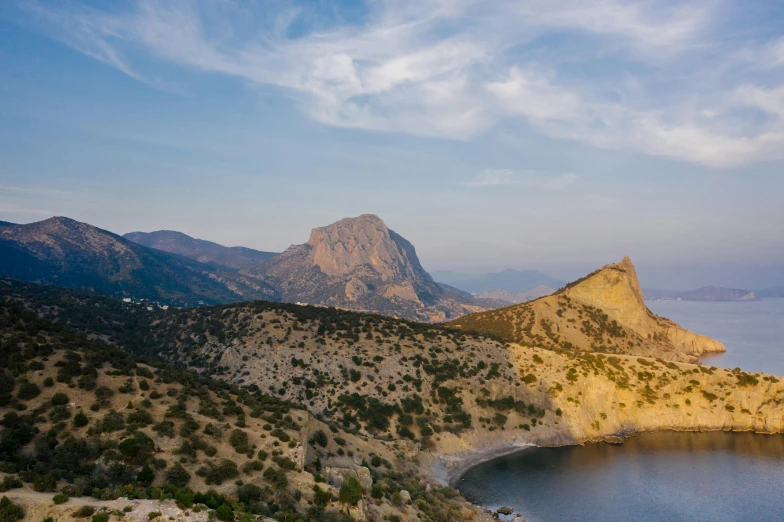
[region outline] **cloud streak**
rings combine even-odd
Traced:
[[[721,36],[734,8],[743,8],[732,1],[612,0],[582,1],[376,0],[365,5],[367,13],[359,23],[274,1],[256,7],[215,0],[138,0],[121,9],[103,10],[78,3],[52,4],[29,1],[20,4],[33,27],[81,52],[142,81],[156,85],[171,68],[228,75],[255,85],[276,87],[295,99],[306,115],[326,125],[462,140],[469,140],[494,127],[522,122],[548,137],[586,143],[599,148],[629,150],[717,167],[734,167],[784,157],[784,114],[780,109],[780,89],[784,88],[784,37],[780,34],[761,40],[732,40]]]

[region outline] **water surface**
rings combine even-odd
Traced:
[[[487,462],[471,469],[458,483],[458,487],[469,500],[496,509],[503,505],[511,507],[529,522],[560,521],[757,521],[784,521],[784,436],[743,433],[662,433],[641,434],[620,445],[602,443],[558,448],[533,448]]]
[[[705,356],[702,360],[704,364],[727,368],[739,367],[745,371],[770,373],[775,375],[784,376],[784,299],[779,298],[748,302],[647,301],[646,305],[655,313],[670,319],[691,331],[709,336],[723,343],[728,350],[724,354]]]
[[[618,446],[603,443],[584,446],[530,449],[481,464],[468,472],[458,484],[458,488],[473,502],[496,509],[504,505],[512,507],[530,522],[567,521],[784,521],[784,435],[720,433],[667,433],[641,434]],[[651,310],[691,330],[717,339],[727,347],[727,353],[703,358],[704,364],[784,375],[784,299],[766,299],[758,302],[719,302],[651,301],[646,303]]]

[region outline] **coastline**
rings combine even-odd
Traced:
[[[664,429],[642,430],[629,430],[614,434],[608,434],[599,438],[570,442],[538,443],[503,443],[485,447],[479,450],[462,452],[457,454],[446,454],[436,455],[428,471],[429,476],[438,483],[457,489],[457,485],[462,477],[471,469],[485,462],[501,457],[536,448],[549,448],[575,446],[582,446],[589,444],[605,443],[610,444],[623,444],[628,440],[640,434],[657,433],[711,433],[716,432],[739,433],[751,433],[762,436],[783,435],[779,432],[774,432],[749,429],[737,429],[707,428],[698,427],[672,427]]]
[[[436,456],[428,471],[431,478],[441,484],[454,488],[464,474],[475,466],[493,459],[540,446],[532,443],[504,443],[483,448],[477,451],[468,451],[457,454],[444,454]]]

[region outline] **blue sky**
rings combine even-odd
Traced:
[[[415,244],[426,269],[472,271],[536,267],[565,279],[628,254],[636,262],[645,286],[692,287],[708,284],[758,287],[784,283],[784,4],[774,1],[705,1],[385,0],[339,2],[196,0],[72,1],[8,0],[0,6],[0,218],[22,223],[62,214],[115,231],[174,229],[226,244],[275,250],[306,241],[310,228],[364,212],[375,213]]]

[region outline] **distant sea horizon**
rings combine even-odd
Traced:
[[[648,308],[656,314],[672,320],[695,333],[706,335],[723,343],[727,349],[726,353],[705,355],[700,359],[703,364],[731,369],[738,367],[745,371],[770,373],[779,376],[784,376],[784,298],[764,298],[754,301],[697,301],[657,300],[645,301]]]

